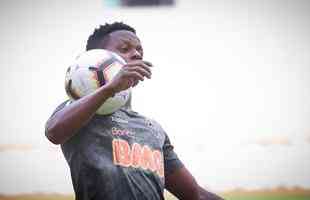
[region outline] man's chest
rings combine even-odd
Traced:
[[[152,149],[155,149],[161,151],[165,140],[165,134],[153,121],[146,118],[138,117],[131,117],[125,116],[121,114],[115,114],[110,116],[104,117],[97,119],[95,129],[96,134],[103,136],[103,139],[117,140],[121,140],[127,143],[131,146],[135,144],[142,146],[147,146]]]
[[[96,162],[102,158],[106,162],[101,166],[105,166],[107,165],[106,161],[110,159],[111,164],[130,169],[142,170],[146,172],[151,172],[156,174],[162,178],[164,177],[163,154],[163,147],[165,139],[165,134],[155,123],[148,119],[139,117],[131,118],[121,115],[114,115],[110,116],[95,118],[88,130],[89,130],[87,134],[92,134],[87,136],[92,138],[91,143],[92,147],[86,147],[93,150],[88,155],[88,157],[97,157]]]

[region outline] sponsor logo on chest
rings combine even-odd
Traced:
[[[114,127],[112,127],[111,131],[112,135],[117,136],[129,136],[129,137],[134,135],[134,133],[125,129],[121,129]]]
[[[118,165],[124,167],[142,168],[144,170],[149,170],[156,174],[160,177],[164,177],[164,166],[162,153],[158,150],[154,150],[152,149],[147,145],[142,145],[137,143],[133,143],[130,147],[130,145],[126,140],[120,139],[113,139],[112,143],[113,153],[113,161],[115,165]]]

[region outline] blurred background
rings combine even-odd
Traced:
[[[230,0],[148,0],[69,0],[65,1],[29,0],[0,1],[1,50],[0,63],[1,114],[0,159],[0,195],[45,194],[53,193],[64,194],[73,194],[69,168],[61,152],[60,147],[52,144],[44,137],[44,124],[56,107],[67,98],[64,88],[64,77],[67,67],[78,54],[84,51],[87,39],[96,27],[107,22],[122,21],[134,27],[144,47],[145,59],[154,63],[152,79],[141,83],[133,92],[133,108],[140,113],[156,120],[162,125],[170,137],[178,155],[200,184],[209,190],[224,193],[249,193],[257,191],[269,192],[273,190],[283,193],[288,192],[294,193],[307,192],[305,199],[310,198],[310,158],[310,15],[310,2],[306,0]]]

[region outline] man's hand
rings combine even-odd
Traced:
[[[107,87],[109,87],[115,92],[113,93],[117,93],[121,91],[137,85],[139,81],[144,81],[145,77],[149,79],[151,78],[151,71],[150,67],[153,65],[149,62],[140,60],[136,60],[136,61],[131,62],[124,65],[121,69],[116,75],[111,82],[107,84]]]
[[[74,135],[82,127],[90,120],[97,110],[102,104],[105,101],[116,93],[134,86],[138,84],[139,81],[143,81],[145,77],[151,78],[151,72],[150,67],[153,65],[148,62],[140,60],[136,60],[123,66],[122,68],[110,82],[99,88],[94,92],[79,99],[67,106],[53,114],[50,118],[46,124],[46,136],[52,143],[57,144],[62,144]]]

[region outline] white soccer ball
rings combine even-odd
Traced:
[[[66,73],[65,82],[65,87],[67,95],[73,100],[76,100],[95,91],[97,89],[113,79],[113,78],[123,66],[126,62],[121,57],[114,53],[106,50],[100,49],[94,49],[85,52],[79,55],[68,68]],[[113,113],[121,107],[124,106],[129,99],[131,90],[130,88],[120,92],[109,98],[103,103],[96,113],[104,115]]]

